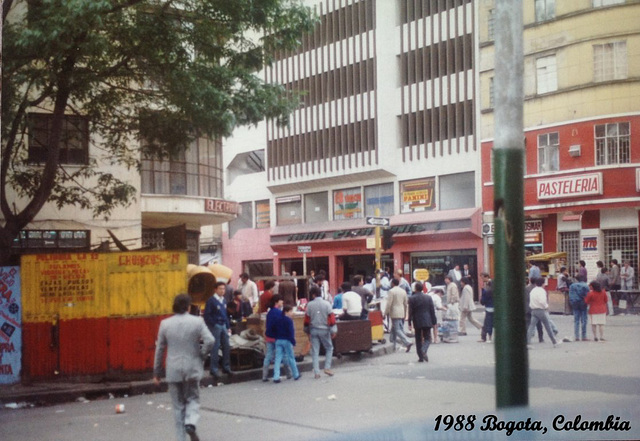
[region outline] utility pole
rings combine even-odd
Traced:
[[[528,361],[525,320],[524,289],[525,266],[524,261],[524,225],[523,166],[525,157],[523,119],[523,36],[522,2],[510,0],[496,0],[495,17],[495,73],[496,95],[493,161],[495,243],[495,271],[494,286],[495,308],[496,399],[498,408],[528,405]]]
[[[381,228],[378,224],[375,228],[375,264],[376,272],[375,270],[376,284],[376,297],[379,297],[380,281],[381,257],[382,250],[381,247]],[[380,209],[376,206],[374,213],[376,218],[380,216]]]

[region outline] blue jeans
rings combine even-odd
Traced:
[[[324,370],[331,369],[333,350],[333,345],[330,330],[328,329],[324,329],[310,328],[311,349],[313,370],[315,374],[320,374],[319,363],[320,344],[324,347],[326,353],[325,357]]]
[[[587,310],[586,305],[582,305],[577,307],[573,307],[574,323],[574,330],[575,340],[580,339],[580,335],[579,331],[581,326],[581,338],[586,340],[587,336]]]
[[[216,340],[212,349],[210,358],[211,362],[210,367],[210,372],[217,374],[219,366],[219,351],[222,346],[223,358],[223,371],[230,371],[230,347],[228,331],[225,325],[214,325],[213,329],[209,329]]]
[[[275,343],[276,354],[274,364],[274,374],[273,379],[275,381],[280,379],[280,366],[283,360],[285,364],[289,367],[294,379],[297,379],[300,375],[297,367],[293,350],[293,346],[291,342],[283,339],[278,339]]]
[[[390,334],[390,340],[394,345],[394,350],[396,345],[396,340],[399,338],[406,347],[412,343],[405,334],[403,324],[404,320],[400,318],[391,318],[392,326]]]

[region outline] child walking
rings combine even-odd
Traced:
[[[276,340],[275,345],[276,352],[274,364],[274,370],[273,383],[280,383],[280,366],[284,358],[285,364],[289,366],[294,379],[297,380],[301,377],[296,364],[293,348],[296,343],[294,325],[292,318],[293,314],[293,310],[291,305],[285,305],[283,309],[283,313],[276,325]]]

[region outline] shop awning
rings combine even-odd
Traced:
[[[548,252],[546,253],[542,253],[534,255],[527,256],[525,260],[528,261],[549,261],[555,259],[564,258],[568,257],[566,252]]]

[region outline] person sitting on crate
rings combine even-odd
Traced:
[[[339,320],[360,320],[362,311],[362,297],[356,292],[352,290],[352,285],[345,281],[341,286],[343,292],[342,297],[342,306],[343,314],[339,316]]]
[[[232,301],[227,304],[227,312],[229,316],[230,320],[237,322],[241,321],[245,318],[249,317],[253,312],[250,302],[243,298],[242,291],[238,290],[234,290],[233,297]]]

